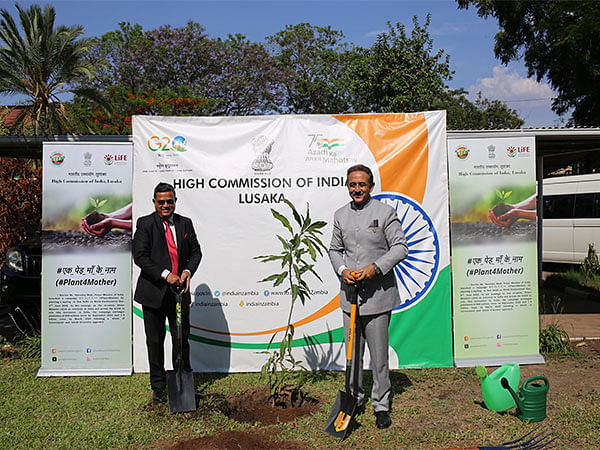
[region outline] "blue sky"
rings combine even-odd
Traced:
[[[473,99],[479,90],[486,97],[506,101],[509,106],[517,110],[526,122],[524,127],[545,127],[561,125],[561,120],[550,109],[550,99],[555,95],[546,83],[538,83],[526,77],[526,69],[522,63],[515,62],[503,67],[493,54],[494,36],[498,29],[496,20],[479,18],[474,9],[458,10],[454,0],[402,0],[390,1],[344,0],[313,0],[295,1],[273,0],[223,0],[219,1],[199,0],[172,1],[136,0],[119,1],[111,0],[56,0],[44,2],[18,2],[23,7],[33,3],[54,5],[58,24],[70,25],[79,24],[84,26],[87,36],[98,36],[118,28],[118,22],[125,21],[141,24],[145,31],[166,24],[182,27],[189,19],[201,23],[211,37],[225,37],[229,34],[240,33],[254,41],[261,41],[290,24],[305,22],[322,26],[328,25],[343,32],[347,41],[367,48],[374,42],[378,33],[385,30],[387,21],[404,23],[409,31],[412,26],[412,17],[416,15],[423,24],[427,13],[431,14],[430,34],[436,49],[443,49],[450,57],[451,69],[456,71],[449,87],[467,89]],[[12,1],[0,0],[0,5],[16,17],[16,10]],[[0,102],[10,103],[10,98],[0,96]]]

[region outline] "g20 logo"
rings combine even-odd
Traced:
[[[168,137],[153,136],[149,138],[147,143],[149,150],[154,152],[159,151],[169,151],[186,152],[186,141],[185,137],[181,136],[175,136],[172,140]]]

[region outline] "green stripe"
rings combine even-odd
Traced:
[[[308,336],[301,339],[295,339],[292,344],[292,347],[307,347],[326,344],[339,343],[343,343],[343,327],[342,327],[312,336]],[[268,343],[245,343],[225,341],[221,340],[208,338],[191,334],[190,335],[190,340],[209,345],[232,348],[245,349],[250,349],[259,350],[268,348]],[[143,318],[143,312],[138,308],[134,306],[133,311],[138,317]],[[167,330],[169,329],[167,324]]]

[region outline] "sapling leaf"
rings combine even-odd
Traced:
[[[278,220],[293,234],[293,230],[287,218],[275,210],[271,208],[272,215]]]

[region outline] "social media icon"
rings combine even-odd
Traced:
[[[464,348],[467,349],[469,348],[469,344],[464,344]]]
[[[52,359],[53,362],[56,362],[57,361],[57,357],[55,356],[53,356]]]
[[[464,341],[468,341],[469,340],[469,336],[464,336]]]

